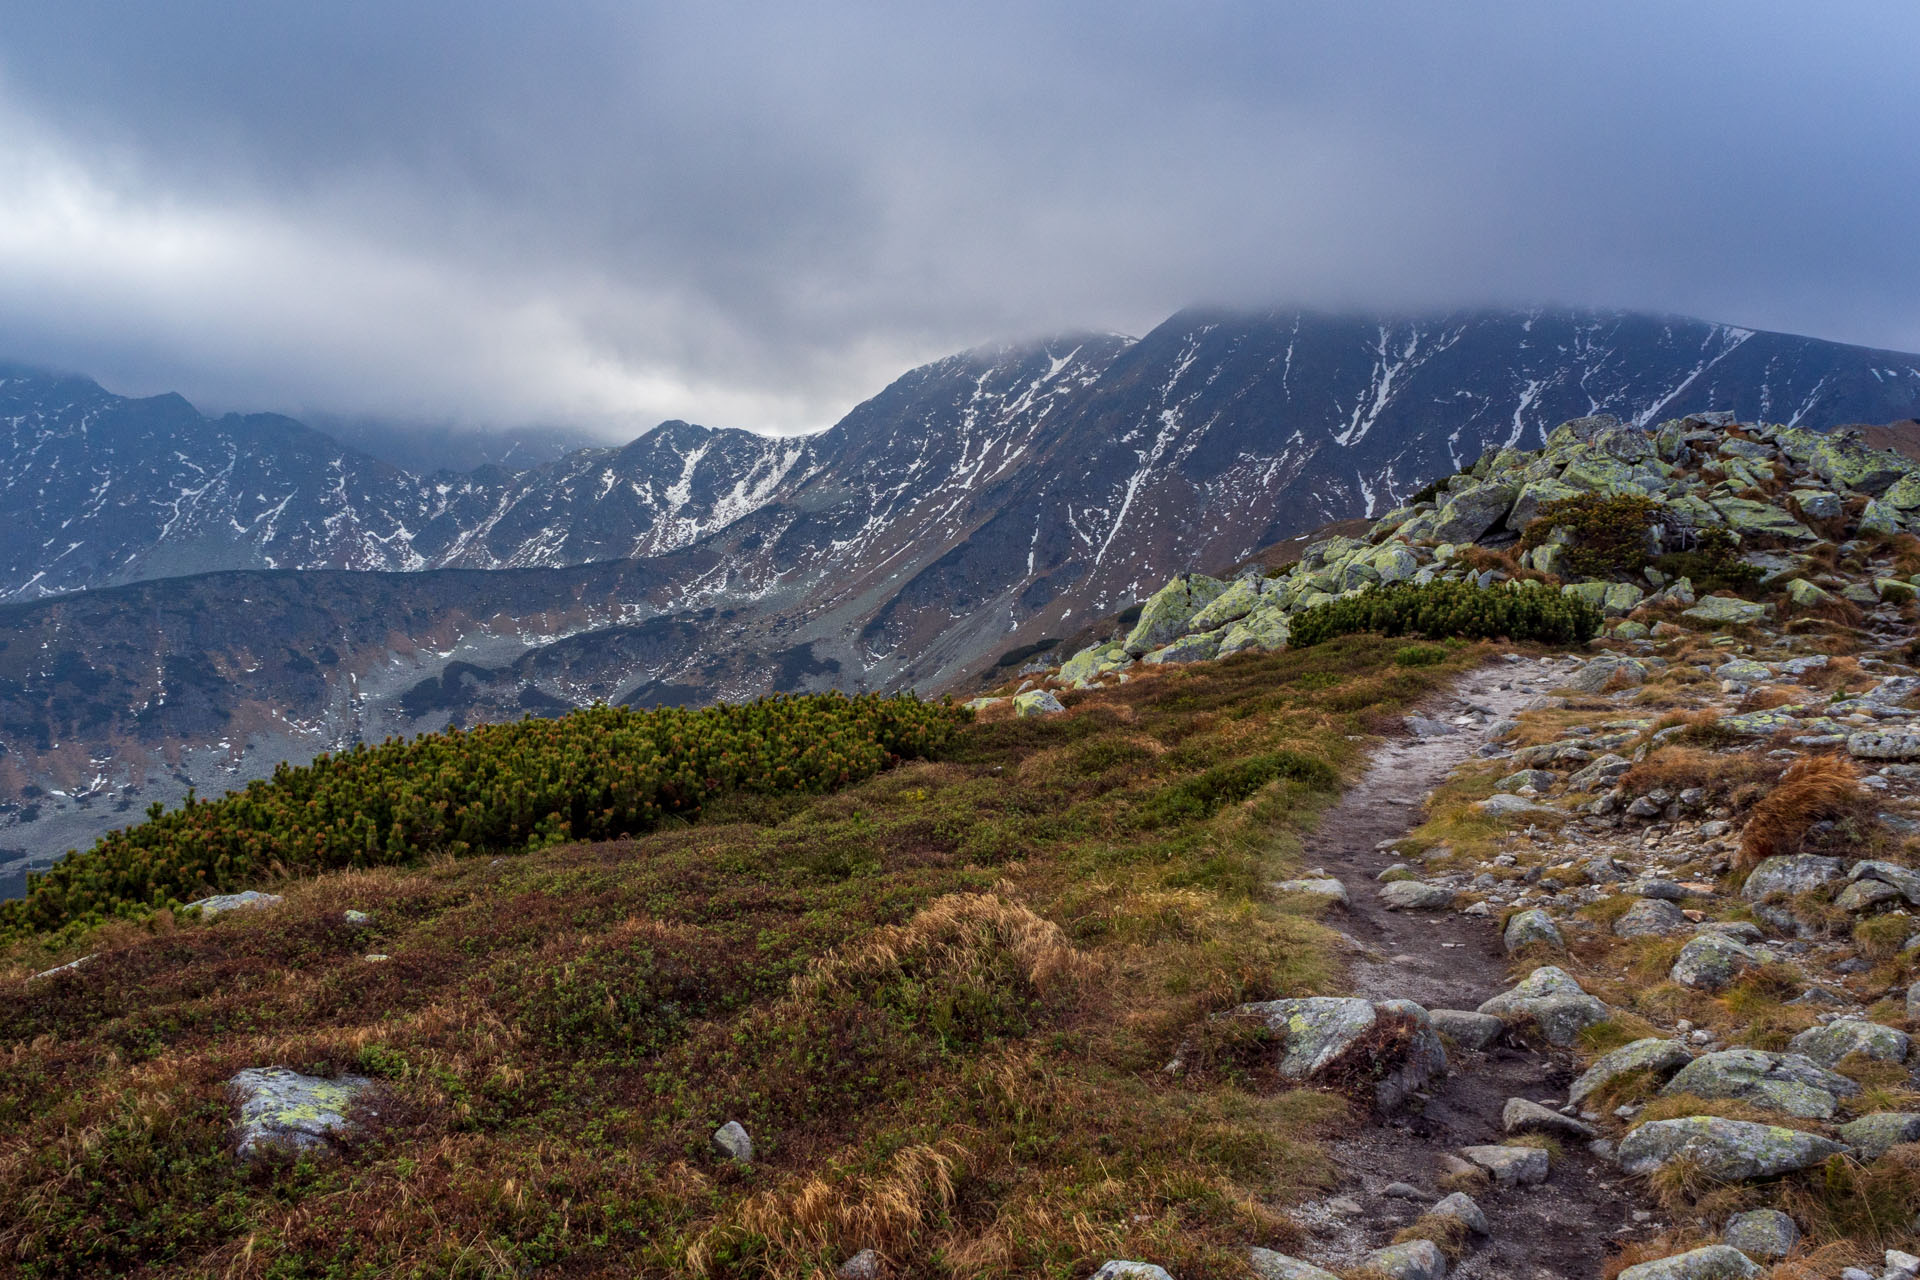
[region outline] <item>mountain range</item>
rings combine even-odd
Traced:
[[[1493,447],[1537,445],[1558,421],[1603,412],[1644,424],[1702,409],[1816,427],[1920,417],[1920,357],[1666,316],[1568,311],[1479,311],[1424,317],[1187,310],[1138,339],[1095,332],[972,350],[910,371],[820,435],[782,439],[670,421],[623,448],[581,449],[530,469],[411,474],[280,415],[205,417],[178,395],[129,400],[82,378],[0,365],[0,780],[0,846],[39,856],[82,842],[130,803],[233,782],[359,739],[603,700],[693,701],[815,687],[936,689],[1113,613],[1187,566],[1220,567],[1331,520],[1379,514]]]

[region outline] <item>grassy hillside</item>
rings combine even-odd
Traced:
[[[1349,635],[1308,649],[1142,673],[1118,689],[1067,695],[1068,715],[970,724],[932,761],[905,764],[827,796],[735,789],[647,836],[267,882],[286,903],[201,924],[157,914],[13,942],[0,961],[0,1268],[32,1276],[126,1273],[279,1277],[603,1275],[801,1276],[822,1274],[863,1246],[881,1249],[905,1275],[1081,1275],[1100,1258],[1153,1256],[1181,1275],[1239,1275],[1246,1243],[1293,1244],[1278,1207],[1327,1176],[1312,1137],[1346,1112],[1342,1099],[1276,1088],[1257,1049],[1205,1020],[1239,1001],[1334,991],[1330,933],[1269,899],[1266,882],[1292,868],[1296,839],[1376,732],[1482,652],[1467,646],[1396,663],[1403,642]],[[381,1095],[340,1157],[250,1169],[235,1164],[224,1081],[239,1069],[272,1064],[378,1077]],[[759,1149],[751,1168],[716,1159],[706,1139],[726,1119],[744,1123]],[[36,980],[32,972],[89,951],[84,967]],[[1160,1070],[1185,1041],[1189,1072],[1176,1080]],[[373,913],[369,928],[348,926],[346,909]]]

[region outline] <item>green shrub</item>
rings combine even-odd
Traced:
[[[1393,658],[1397,665],[1407,667],[1418,667],[1436,665],[1446,660],[1449,652],[1444,648],[1433,645],[1412,645],[1398,649]]]
[[[73,854],[31,880],[26,898],[0,904],[0,938],[111,914],[130,914],[288,874],[401,863],[426,855],[541,848],[571,840],[603,840],[650,830],[667,816],[696,817],[706,800],[729,791],[822,792],[870,776],[902,757],[932,755],[945,747],[968,713],[907,695],[850,697],[832,693],[699,709],[590,707],[555,719],[532,719],[363,745],[298,768],[282,764],[272,776],[214,802],[188,801],[172,813],[152,805],[146,823],[111,832],[85,854]]]
[[[1415,635],[1428,638],[1505,639],[1559,644],[1588,642],[1598,633],[1603,619],[1600,609],[1538,582],[1483,589],[1463,582],[1437,582],[1424,585],[1400,584],[1375,588],[1310,608],[1293,619],[1290,642],[1295,648],[1315,645],[1333,637],[1360,632],[1376,632],[1388,636]]]
[[[1521,548],[1527,551],[1548,541],[1556,528],[1567,528],[1574,534],[1561,562],[1569,573],[1586,577],[1638,575],[1652,559],[1646,531],[1660,520],[1660,506],[1650,498],[1637,494],[1604,495],[1588,493],[1544,503],[1523,533]]]
[[[1335,790],[1338,785],[1338,773],[1326,760],[1289,750],[1281,750],[1210,768],[1173,784],[1156,793],[1141,811],[1142,825],[1150,829],[1206,818],[1228,805],[1244,801],[1276,778],[1293,778],[1316,790]]]
[[[1724,591],[1745,594],[1756,588],[1764,575],[1762,570],[1739,559],[1739,544],[1728,529],[1710,526],[1699,533],[1695,549],[1688,551],[1666,553],[1653,560],[1653,566],[1671,578],[1687,577],[1698,595]]]

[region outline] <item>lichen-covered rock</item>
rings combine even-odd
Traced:
[[[1521,769],[1498,780],[1494,787],[1496,791],[1504,793],[1514,793],[1525,787],[1532,787],[1535,791],[1544,793],[1553,787],[1558,781],[1557,776],[1550,771],[1539,769]]]
[[[1263,1280],[1341,1280],[1335,1274],[1293,1257],[1258,1247],[1249,1250],[1249,1260],[1253,1270]]]
[[[1596,1060],[1572,1085],[1569,1092],[1569,1101],[1577,1106],[1594,1092],[1630,1073],[1646,1071],[1656,1080],[1663,1080],[1687,1065],[1692,1059],[1688,1050],[1678,1041],[1647,1037],[1616,1049]]]
[[[1719,933],[1705,933],[1692,938],[1682,949],[1670,971],[1671,980],[1696,990],[1719,991],[1741,974],[1768,962],[1771,956]]]
[[[1772,1261],[1786,1256],[1800,1240],[1800,1232],[1790,1216],[1776,1209],[1760,1209],[1734,1215],[1728,1222],[1723,1232],[1723,1243],[1756,1261]]]
[[[1811,609],[1830,604],[1835,601],[1835,597],[1829,592],[1812,582],[1803,578],[1796,578],[1786,584],[1786,591],[1790,601],[1797,607],[1804,609]]]
[[[1182,636],[1144,655],[1142,662],[1149,665],[1178,664],[1211,660],[1217,656],[1225,631],[1211,631]]]
[[[1390,910],[1440,910],[1450,906],[1455,893],[1450,889],[1416,880],[1403,880],[1384,885],[1378,893],[1382,901]]]
[[[1585,664],[1567,683],[1568,688],[1585,693],[1599,693],[1613,686],[1636,686],[1644,683],[1648,673],[1647,667],[1637,660],[1613,654],[1602,654]]]
[[[1770,619],[1773,612],[1771,605],[1746,601],[1727,596],[1709,595],[1699,599],[1694,606],[1683,611],[1681,616],[1693,621],[1715,625],[1759,625]]]
[[[1132,661],[1118,641],[1091,646],[1070,657],[1060,668],[1058,676],[1061,681],[1078,688],[1087,687],[1106,672],[1128,664]]]
[[[1777,893],[1792,896],[1821,886],[1846,874],[1841,859],[1811,855],[1774,856],[1762,860],[1748,876],[1742,887],[1742,896],[1751,901],[1758,901]]]
[[[1912,1041],[1906,1033],[1879,1023],[1855,1018],[1844,1018],[1800,1033],[1789,1042],[1789,1049],[1826,1066],[1831,1066],[1858,1052],[1871,1060],[1899,1063],[1906,1061]]]
[[[1776,1054],[1754,1049],[1736,1049],[1702,1055],[1681,1069],[1661,1090],[1666,1096],[1685,1094],[1711,1099],[1739,1099],[1802,1118],[1831,1120],[1838,1108],[1838,1099],[1856,1094],[1860,1087],[1849,1078],[1827,1070],[1808,1057],[1796,1053]]]
[[[1094,1273],[1090,1280],[1174,1280],[1164,1268],[1154,1264],[1129,1260],[1108,1260]]]
[[[1517,986],[1482,1003],[1477,1010],[1509,1022],[1532,1021],[1549,1043],[1561,1046],[1573,1045],[1582,1029],[1609,1017],[1611,1012],[1605,1003],[1585,992],[1571,976],[1557,966],[1543,966],[1536,969]]]
[[[1869,500],[1861,514],[1858,524],[1858,532],[1863,535],[1876,534],[1886,537],[1895,537],[1904,532],[1903,513],[1896,507],[1879,499]]]
[[[1309,1082],[1370,1082],[1373,1101],[1383,1110],[1394,1108],[1428,1083],[1445,1075],[1448,1068],[1444,1047],[1425,1009],[1413,1002],[1396,1000],[1376,1003],[1357,997],[1309,997],[1262,1002],[1240,1006],[1234,1016],[1258,1017],[1283,1038],[1278,1065],[1281,1078]]]
[[[1695,1116],[1644,1123],[1621,1139],[1615,1158],[1622,1170],[1635,1175],[1651,1173],[1679,1155],[1689,1157],[1706,1176],[1723,1181],[1745,1181],[1775,1176],[1818,1165],[1833,1155],[1845,1153],[1849,1148],[1826,1137],[1788,1128],[1707,1116]]]
[[[754,1145],[747,1131],[739,1122],[730,1120],[718,1128],[711,1136],[711,1144],[717,1153],[744,1164],[751,1164],[754,1158]]]
[[[241,1070],[227,1082],[229,1091],[239,1105],[237,1153],[244,1161],[271,1155],[297,1156],[303,1153],[324,1153],[351,1128],[347,1112],[372,1084],[371,1080],[354,1075],[330,1079],[305,1075],[284,1067]]]
[[[1392,1280],[1444,1280],[1447,1270],[1445,1257],[1434,1242],[1427,1240],[1417,1240],[1387,1246],[1373,1251],[1366,1256],[1365,1265]]]
[[[1732,530],[1744,537],[1781,538],[1806,542],[1816,541],[1818,536],[1783,508],[1767,502],[1734,497],[1717,497],[1710,500]]]
[[[1264,602],[1243,618],[1227,627],[1220,643],[1217,657],[1225,657],[1243,651],[1274,651],[1285,647],[1290,637],[1290,621],[1282,606],[1270,601]]]
[[[1515,1097],[1508,1099],[1502,1110],[1502,1128],[1505,1133],[1543,1133],[1572,1141],[1587,1142],[1599,1136],[1598,1131],[1580,1119],[1560,1113],[1527,1099]]]
[[[1616,1280],[1754,1280],[1762,1275],[1762,1270],[1737,1249],[1725,1244],[1707,1246],[1669,1257],[1637,1264],[1622,1270]]]
[[[1860,731],[1849,735],[1846,745],[1849,754],[1857,758],[1875,760],[1907,760],[1920,758],[1920,732],[1902,729]]]
[[[1490,1229],[1484,1213],[1475,1201],[1464,1192],[1454,1192],[1433,1205],[1428,1212],[1434,1215],[1453,1218],[1465,1224],[1473,1233],[1484,1236],[1490,1234]]]
[[[1451,496],[1438,510],[1430,537],[1439,542],[1463,543],[1476,541],[1501,523],[1511,507],[1517,492],[1517,486],[1508,482],[1496,481],[1471,486]]]
[[[1822,436],[1814,446],[1806,462],[1816,474],[1835,488],[1876,495],[1886,492],[1893,484],[1912,470],[1912,465],[1893,454],[1869,448],[1856,437],[1836,432]]]
[[[1644,897],[1637,900],[1631,908],[1614,922],[1613,933],[1624,938],[1665,935],[1686,932],[1692,929],[1693,924],[1673,902],[1658,898]]]
[[[1503,945],[1508,954],[1514,954],[1534,946],[1545,946],[1560,950],[1565,948],[1564,938],[1550,916],[1543,910],[1535,908],[1516,913],[1508,921],[1503,931]]]
[[[1129,656],[1140,657],[1185,634],[1194,615],[1227,591],[1228,584],[1220,580],[1196,574],[1179,574],[1149,598],[1133,628],[1122,645]]]
[[[1488,1173],[1498,1186],[1533,1185],[1546,1182],[1549,1172],[1550,1162],[1548,1152],[1541,1148],[1530,1146],[1480,1145],[1462,1148],[1460,1154],[1471,1163]]]
[[[1259,604],[1263,596],[1261,580],[1257,578],[1242,578],[1235,581],[1222,593],[1195,613],[1188,621],[1187,630],[1196,632],[1211,631],[1225,626],[1246,616]]]
[[[1431,1022],[1441,1034],[1463,1048],[1476,1051],[1485,1049],[1496,1041],[1505,1031],[1505,1024],[1499,1018],[1471,1011],[1434,1009],[1430,1011]]]
[[[197,912],[202,919],[209,919],[232,911],[257,910],[277,906],[283,902],[283,896],[248,890],[240,893],[210,896],[184,905],[183,911]]]
[[[1721,664],[1713,673],[1718,680],[1749,684],[1761,683],[1772,678],[1772,671],[1764,664],[1747,658],[1736,658]]]
[[[1342,906],[1350,906],[1350,897],[1345,886],[1340,880],[1331,878],[1306,878],[1275,882],[1271,887],[1277,892],[1306,894],[1328,898]]]
[[[1834,900],[1835,906],[1850,913],[1857,914],[1867,913],[1904,901],[1901,891],[1893,885],[1874,879],[1862,879],[1849,884]]]
[[[1839,1127],[1838,1132],[1842,1140],[1852,1146],[1861,1159],[1870,1160],[1879,1158],[1894,1146],[1906,1143],[1920,1142],[1920,1113],[1877,1112],[1862,1116]]]
[[[1493,817],[1560,818],[1566,816],[1551,806],[1537,803],[1516,795],[1502,793],[1474,803],[1474,808]]]
[[[1791,491],[1790,496],[1806,518],[1822,521],[1836,519],[1843,513],[1843,502],[1839,495],[1827,490],[1802,488]]]
[[[1051,690],[1030,690],[1016,695],[1013,699],[1015,714],[1020,717],[1027,717],[1061,713],[1067,710]]]

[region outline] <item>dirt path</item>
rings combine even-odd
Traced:
[[[1453,732],[1393,740],[1378,752],[1368,772],[1323,819],[1304,852],[1304,867],[1321,869],[1346,884],[1352,904],[1326,918],[1355,942],[1349,988],[1372,999],[1411,998],[1428,1008],[1471,1009],[1511,984],[1495,921],[1452,912],[1390,912],[1378,897],[1377,873],[1401,860],[1375,848],[1418,825],[1424,795],[1488,741],[1488,729],[1559,683],[1552,662],[1497,663],[1471,674],[1421,712]],[[1322,1265],[1355,1263],[1419,1214],[1424,1205],[1380,1195],[1396,1180],[1433,1193],[1440,1153],[1501,1140],[1501,1109],[1512,1096],[1559,1105],[1574,1074],[1572,1058],[1499,1045],[1486,1053],[1454,1052],[1452,1073],[1422,1108],[1389,1118],[1333,1145],[1333,1156],[1344,1176],[1336,1196],[1360,1204],[1358,1215],[1321,1200],[1301,1215],[1315,1235]],[[1614,1168],[1571,1143],[1544,1186],[1490,1191],[1475,1196],[1490,1221],[1491,1233],[1450,1275],[1505,1280],[1589,1280],[1600,1275],[1609,1242],[1621,1239],[1637,1206]]]

